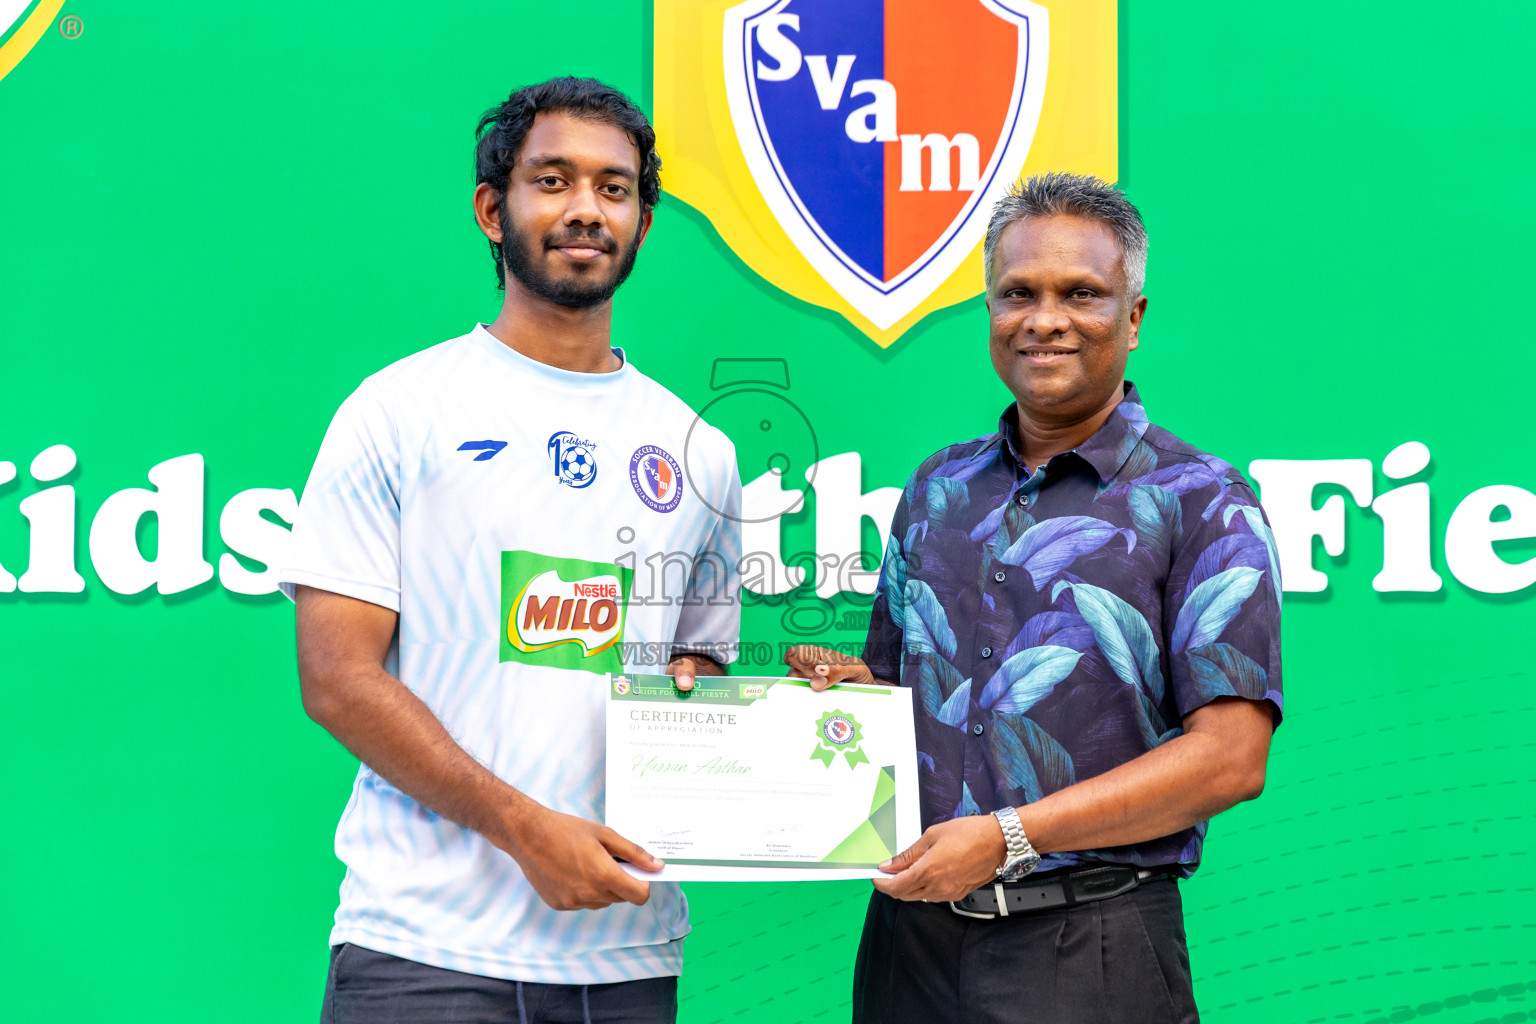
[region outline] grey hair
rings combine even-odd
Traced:
[[[983,251],[986,285],[990,292],[993,275],[993,256],[999,237],[1008,225],[1025,218],[1069,215],[1097,221],[1109,227],[1120,244],[1122,265],[1130,298],[1139,295],[1145,284],[1148,244],[1147,234],[1139,212],[1119,188],[1095,176],[1058,172],[1032,175],[1026,182],[1016,185],[994,205],[988,226]]]

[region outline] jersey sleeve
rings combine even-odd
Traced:
[[[715,505],[719,512],[703,544],[694,554],[672,646],[672,655],[691,652],[703,654],[722,664],[736,661],[741,622],[741,527],[741,484],[732,453],[724,485],[718,490]]]
[[[400,459],[398,435],[392,416],[380,396],[366,382],[343,403],[330,424],[303,493],[286,562],[279,575],[279,588],[292,600],[298,585],[310,586],[400,611]]]
[[[1253,493],[1241,484],[1233,486],[1227,499],[1207,517],[1198,510],[1204,498],[1184,508],[1186,530],[1168,578],[1164,596],[1164,618],[1173,700],[1181,717],[1222,696],[1269,702],[1277,725],[1283,710],[1281,682],[1280,613],[1282,595],[1275,544],[1266,517]]]

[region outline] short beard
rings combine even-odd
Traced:
[[[639,224],[634,238],[621,254],[616,270],[608,280],[582,280],[578,278],[559,281],[551,279],[537,260],[534,244],[512,223],[504,204],[500,221],[510,230],[505,230],[500,249],[505,270],[529,291],[552,304],[571,309],[587,309],[608,301],[633,270],[642,238]],[[548,252],[557,239],[569,238],[551,233],[538,240],[538,248]],[[605,240],[600,232],[586,235],[595,241]]]

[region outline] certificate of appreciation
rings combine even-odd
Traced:
[[[606,824],[668,863],[661,880],[768,880],[879,877],[877,865],[912,844],[920,836],[911,692],[904,688],[844,684],[816,693],[805,679],[699,676],[692,692],[677,692],[670,676],[611,676],[607,723]],[[636,876],[655,879],[659,875],[635,871]]]

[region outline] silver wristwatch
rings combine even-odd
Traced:
[[[991,812],[1001,826],[1006,845],[1006,852],[1003,864],[996,869],[998,878],[1004,882],[1015,881],[1034,871],[1042,858],[1027,839],[1015,808],[1010,806]]]

